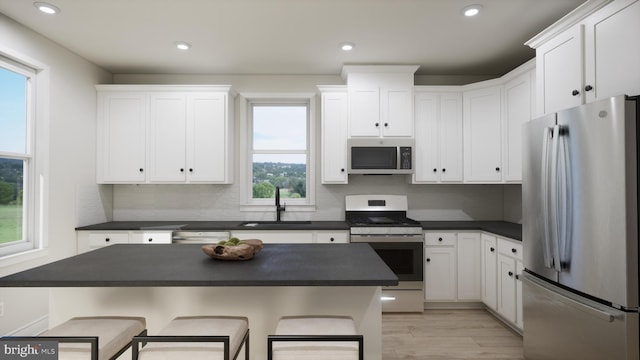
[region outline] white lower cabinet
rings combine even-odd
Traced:
[[[434,232],[425,232],[425,301],[430,302],[479,302],[481,298],[480,259],[480,233]]]
[[[330,231],[315,231],[315,242],[318,243],[330,244],[333,243],[349,243],[349,233],[346,231],[342,232]]]
[[[348,231],[318,231],[314,230],[310,231],[273,230],[266,231],[254,230],[249,231],[245,230],[239,231],[231,231],[231,236],[239,238],[240,240],[247,239],[259,239],[263,241],[263,243],[303,243],[307,244],[314,243],[348,243]]]
[[[144,244],[172,244],[172,233],[167,231],[149,232],[136,232],[130,232],[129,237],[129,243]]]
[[[496,310],[497,308],[497,237],[482,233],[481,235],[482,251],[481,261],[482,265],[481,279],[482,287],[482,302],[491,309]]]
[[[82,253],[99,248],[115,244],[171,244],[172,235],[171,231],[154,231],[150,232],[121,230],[121,231],[76,231],[77,243],[77,252]]]
[[[452,246],[427,246],[425,249],[425,301],[456,301],[456,252],[455,245]]]
[[[481,289],[481,242],[479,233],[458,233],[457,256],[457,299],[461,301],[481,301],[482,294]]]
[[[280,231],[276,230],[268,231],[257,231],[232,231],[230,236],[235,237],[241,240],[250,239],[260,239],[264,244],[273,243],[313,243],[313,233],[305,231]]]
[[[88,238],[88,250],[111,245],[115,244],[128,243],[129,241],[129,236],[128,232],[92,232],[87,234]]]
[[[498,291],[497,312],[508,321],[522,329],[522,320],[521,316],[522,302],[521,285],[520,274],[522,270],[522,244],[501,238],[498,238]]]

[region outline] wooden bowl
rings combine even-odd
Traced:
[[[252,259],[263,247],[262,241],[258,239],[250,239],[246,240],[241,240],[238,245],[227,245],[213,244],[203,245],[202,248],[203,252],[214,259],[240,261]]]

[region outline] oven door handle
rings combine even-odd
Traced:
[[[405,242],[420,243],[425,241],[423,235],[409,235],[405,236],[399,235],[351,235],[350,241],[354,243],[400,243]]]

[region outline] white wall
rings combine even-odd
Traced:
[[[48,81],[37,85],[48,87],[48,100],[44,103],[47,120],[45,138],[35,144],[45,148],[45,157],[37,159],[46,161],[45,182],[48,190],[45,195],[45,219],[44,236],[49,248],[39,256],[28,261],[0,260],[0,276],[9,274],[76,254],[75,227],[109,220],[112,214],[111,207],[112,197],[111,188],[99,188],[95,182],[95,133],[96,95],[94,84],[111,81],[111,74],[8,18],[0,13],[0,49],[13,54],[20,54],[47,66]],[[0,334],[28,333],[37,327],[45,323],[48,310],[48,291],[44,289],[18,289],[0,288],[0,302],[4,302],[5,317],[0,318]]]

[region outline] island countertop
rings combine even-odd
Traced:
[[[109,246],[0,278],[0,287],[139,287],[162,286],[371,286],[392,286],[398,284],[398,278],[368,244],[358,243],[343,244],[267,244],[253,259],[244,261],[226,261],[212,259],[202,252],[200,244],[161,244],[155,245],[139,244],[118,244]]]

